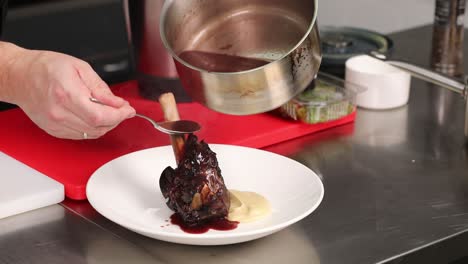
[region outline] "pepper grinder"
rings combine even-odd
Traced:
[[[464,71],[463,58],[464,26],[465,0],[436,0],[432,40],[431,67],[434,71],[453,78],[461,79]],[[435,88],[429,91],[429,95],[434,103],[428,107],[430,107],[429,111],[432,112],[435,121],[439,127],[448,127],[452,124],[454,117],[461,112],[454,107],[456,100],[459,100],[458,95],[446,89]],[[440,135],[434,134],[432,139],[434,147],[440,145],[439,148],[435,147],[434,149],[443,149],[444,142],[440,142]],[[443,129],[440,133],[446,133]]]
[[[452,77],[463,77],[463,54],[464,28],[465,0],[436,0],[435,16],[433,29],[432,50],[431,67],[436,71]]]

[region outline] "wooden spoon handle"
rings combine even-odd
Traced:
[[[180,120],[180,118],[177,107],[174,95],[171,93],[165,93],[160,95],[159,100],[162,110],[164,114],[165,121],[175,121]],[[185,135],[170,135],[172,146],[177,164],[179,164],[183,154],[185,142]]]

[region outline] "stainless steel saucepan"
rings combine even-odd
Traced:
[[[184,87],[193,99],[219,112],[238,115],[245,115],[269,111],[285,103],[304,90],[316,76],[321,62],[321,51],[317,23],[317,0],[166,0],[162,9],[160,25],[161,38],[165,46],[174,59],[178,73]]]

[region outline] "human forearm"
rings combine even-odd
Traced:
[[[5,42],[0,42],[0,101],[11,103],[16,103],[15,98],[15,93],[20,92],[16,89],[20,88],[21,76],[17,73],[13,75],[14,69],[21,60],[21,54],[27,51],[26,50],[11,43]]]
[[[105,134],[124,120],[134,116],[135,110],[123,99],[114,95],[107,85],[97,74],[89,64],[84,61],[68,55],[50,51],[24,49],[6,42],[0,42],[0,101],[8,102],[19,106],[32,121],[46,132],[56,137],[72,139],[97,138]],[[105,106],[95,104],[90,101],[91,96],[107,104]]]

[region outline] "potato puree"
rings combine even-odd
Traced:
[[[230,194],[230,198],[231,204],[228,216],[228,220],[233,221],[237,221],[242,223],[246,223],[256,221],[271,214],[271,207],[269,201],[264,197],[254,192],[247,192],[235,190],[229,190]]]

